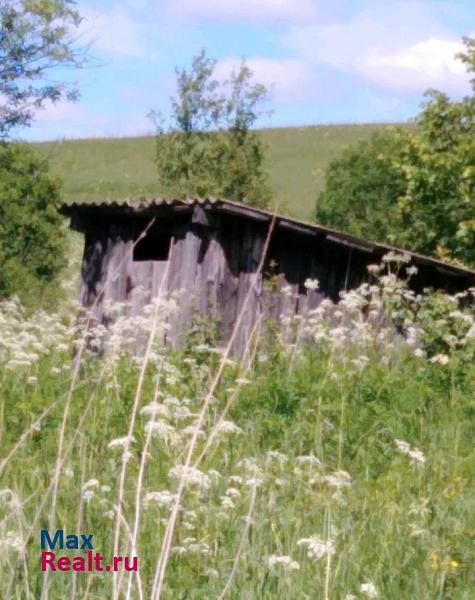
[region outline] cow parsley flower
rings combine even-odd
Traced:
[[[301,464],[307,464],[315,467],[322,468],[323,466],[321,461],[316,457],[312,454],[308,455],[297,456],[296,460],[297,462]]]
[[[403,454],[407,455],[410,459],[412,464],[424,465],[426,461],[426,458],[422,451],[416,447],[412,447],[408,442],[399,439],[395,439],[395,443],[399,451]]]
[[[210,488],[211,482],[210,477],[195,467],[185,467],[182,465],[178,465],[169,471],[170,477],[176,480],[179,480],[183,478],[186,486],[190,487],[194,487],[204,491]]]
[[[171,492],[167,490],[161,491],[155,491],[149,492],[144,496],[143,501],[145,507],[148,508],[154,505],[160,508],[171,508],[176,499],[176,495]]]
[[[450,357],[445,354],[437,354],[430,359],[430,362],[434,364],[446,365],[448,364],[450,359],[448,358]]]
[[[89,489],[90,488],[94,488],[98,486],[99,485],[99,481],[97,479],[93,478],[91,479],[89,479],[83,486],[83,490]]]
[[[267,566],[271,569],[282,569],[285,571],[295,571],[300,569],[300,566],[298,562],[294,560],[289,556],[283,555],[282,556],[276,555],[269,555],[266,559]]]
[[[383,262],[390,263],[409,263],[411,259],[409,255],[405,253],[402,254],[394,252],[395,251],[390,251],[382,257]]]
[[[321,479],[325,482],[330,486],[338,489],[351,486],[352,480],[350,475],[347,471],[340,470],[325,476]]]
[[[19,554],[23,553],[25,547],[25,543],[19,533],[12,531],[8,531],[5,537],[0,538],[0,549],[6,554],[11,552],[15,552]]]
[[[232,422],[230,421],[223,421],[217,425],[217,433],[220,434],[240,434],[242,433],[242,429]]]
[[[323,558],[328,555],[333,555],[335,552],[335,541],[331,538],[324,540],[317,535],[314,535],[307,538],[300,539],[296,544],[300,546],[303,545],[307,547],[307,556],[313,560],[317,561]]]
[[[365,582],[360,585],[360,592],[364,594],[367,598],[369,598],[373,599],[378,598],[378,593],[377,589],[373,583],[371,582]]]
[[[377,264],[372,264],[367,266],[367,269],[370,274],[376,276],[380,274],[381,270],[381,266]]]
[[[316,291],[319,287],[319,281],[320,280],[316,279],[307,278],[304,283],[305,288],[309,290],[310,291]]]
[[[124,448],[129,444],[135,443],[135,439],[131,436],[126,436],[121,438],[117,438],[113,440],[108,444],[108,448],[112,449],[115,448],[120,447]]]

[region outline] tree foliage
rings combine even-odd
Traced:
[[[407,128],[400,127],[381,136],[377,136],[346,151],[341,158],[331,163],[327,171],[326,187],[319,197],[316,210],[316,220],[325,224],[344,229],[354,234],[407,247],[411,249],[468,265],[475,265],[475,97],[474,93],[457,102],[452,101],[443,93],[431,89],[427,94],[427,99],[412,126]],[[467,53],[462,56],[470,71],[474,70],[474,40],[466,40]]]
[[[49,175],[47,164],[36,156],[29,146],[24,145],[0,143],[0,298],[16,294],[24,300],[36,299],[46,284],[52,281],[64,262],[65,233],[62,227],[62,220],[56,209],[60,199],[58,183]]]
[[[316,218],[318,222],[348,231],[355,235],[365,238],[382,240],[388,236],[388,211],[392,210],[394,202],[404,192],[404,180],[393,163],[393,157],[398,151],[398,141],[392,129],[382,133],[376,133],[369,140],[363,141],[344,150],[341,156],[332,162],[326,172],[326,185],[317,202]]]
[[[4,74],[0,76],[0,139],[6,139],[15,127],[29,125],[36,110],[42,107],[47,101],[54,102],[64,98],[74,100],[77,96],[77,91],[73,86],[51,79],[51,72],[58,67],[78,67],[84,62],[84,50],[76,49],[73,33],[81,21],[73,0],[3,0],[0,4],[0,69]]]
[[[263,85],[253,83],[251,71],[244,62],[228,81],[220,82],[214,77],[216,62],[208,58],[204,50],[193,59],[190,72],[185,69],[177,70],[177,95],[173,98],[170,118],[166,120],[158,113],[153,113],[157,128],[156,156],[159,179],[167,193],[180,196],[200,196],[215,195],[264,207],[271,197],[266,174],[263,169],[264,147],[258,136],[251,129],[262,112],[262,106],[268,95]]]

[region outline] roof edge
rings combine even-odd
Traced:
[[[297,219],[267,210],[227,199],[214,197],[166,198],[155,197],[149,198],[142,197],[136,200],[129,199],[94,202],[75,201],[63,203],[59,208],[60,213],[69,217],[73,211],[99,211],[109,209],[132,211],[138,214],[151,209],[165,206],[171,208],[180,206],[192,208],[198,206],[210,209],[220,209],[235,215],[260,221],[266,221],[275,217],[278,221],[277,227],[287,228],[301,234],[322,234],[331,242],[352,247],[360,251],[373,252],[384,254],[392,251],[401,254],[407,254],[416,262],[433,266],[440,271],[471,278],[475,280],[475,270],[459,266],[425,255],[406,249],[384,243],[366,240],[326,226]]]

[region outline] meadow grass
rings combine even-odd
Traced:
[[[97,329],[86,341],[75,311],[66,306],[56,314],[26,314],[15,300],[1,303],[0,380],[1,397],[0,590],[1,598],[137,598],[204,599],[382,598],[391,600],[449,598],[469,600],[475,593],[472,541],[474,522],[473,468],[475,458],[473,440],[475,327],[472,308],[459,309],[457,297],[416,298],[391,272],[374,284],[344,295],[338,307],[326,300],[304,319],[283,314],[284,334],[265,323],[246,356],[228,359],[203,330],[181,351],[172,351],[160,342],[178,300],[162,299],[147,307],[143,315],[130,317],[125,306],[110,307],[111,327]],[[51,573],[46,584],[40,569],[40,531],[53,523],[68,533],[94,533],[94,548],[108,559],[114,553],[139,556],[139,573]],[[154,594],[163,543],[174,506],[178,509],[162,590]],[[133,352],[137,339],[152,332],[147,354]],[[382,308],[401,321],[398,335],[382,319]],[[197,440],[190,467],[184,467],[192,436]],[[58,435],[64,421],[64,445],[58,446]],[[196,417],[208,401],[202,424]],[[158,307],[161,318],[151,330]],[[71,349],[76,347],[76,362],[71,362]],[[71,400],[65,420],[65,402]]]
[[[49,158],[53,172],[63,179],[64,200],[99,200],[156,195],[160,194],[155,165],[155,146],[153,137],[133,137],[129,138],[66,140],[33,144],[42,154]],[[368,138],[372,133],[390,125],[363,124],[359,125],[329,125],[267,129],[259,132],[267,149],[265,167],[269,175],[276,205],[280,210],[293,216],[305,219],[312,219],[317,195],[323,189],[325,167],[349,144]]]

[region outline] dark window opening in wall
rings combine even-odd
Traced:
[[[135,245],[133,253],[133,261],[137,262],[142,261],[163,261],[168,260],[170,249],[172,235],[165,233],[153,233],[146,236]]]

